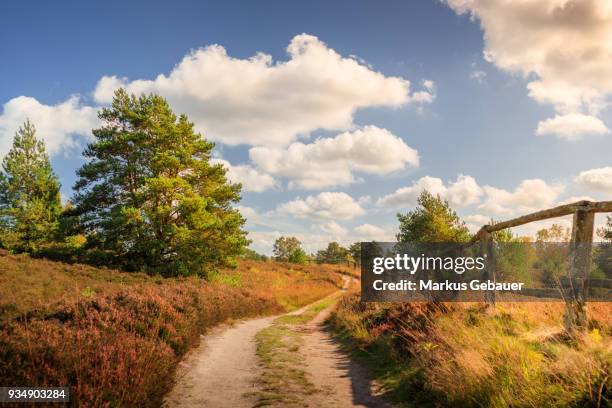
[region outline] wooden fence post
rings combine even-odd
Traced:
[[[483,279],[489,280],[495,282],[496,277],[495,274],[495,264],[493,254],[493,238],[491,234],[485,231],[483,234],[481,241],[481,250],[484,256],[486,257],[484,274],[483,275]],[[490,305],[495,306],[496,294],[494,290],[492,291],[485,291],[485,302]]]
[[[575,333],[584,330],[587,326],[587,309],[586,298],[588,289],[587,284],[591,269],[591,257],[594,226],[594,212],[577,210],[574,214],[570,247],[570,274],[569,278],[570,286],[570,293],[565,295],[565,303],[564,324],[568,333]]]

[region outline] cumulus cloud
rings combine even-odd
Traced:
[[[277,182],[273,177],[268,174],[263,173],[249,165],[233,165],[225,159],[215,158],[210,161],[213,163],[222,164],[227,170],[227,178],[231,181],[237,183],[241,183],[243,191],[260,192],[273,189],[277,187]]]
[[[423,191],[427,191],[434,195],[438,195],[442,198],[449,201],[450,205],[462,207],[477,203],[484,192],[473,177],[460,174],[455,181],[446,186],[440,178],[426,176],[419,179],[410,186],[399,188],[393,193],[380,198],[377,202],[377,206],[382,207],[410,207],[416,205],[417,198]]]
[[[105,76],[98,83],[93,95],[97,102],[108,104],[116,87],[122,86],[132,93],[153,92],[166,97],[176,111],[186,113],[196,123],[196,128],[208,138],[232,145],[240,144],[261,145],[284,145],[317,129],[332,130],[345,130],[353,127],[353,115],[356,109],[379,106],[396,108],[411,102],[428,103],[433,99],[420,93],[410,94],[410,81],[399,77],[386,76],[354,58],[342,56],[316,37],[308,34],[294,36],[287,48],[288,60],[274,62],[270,55],[259,53],[247,59],[233,58],[221,45],[213,45],[193,51],[179,62],[168,75],[160,74],[154,80],[141,79],[132,81],[114,76]],[[424,88],[424,93],[431,93],[428,88]]]
[[[540,179],[528,179],[521,182],[517,188],[512,192],[489,186],[485,186],[484,189],[486,196],[485,202],[478,208],[490,214],[501,215],[511,215],[527,213],[548,208],[554,206],[560,193],[564,191],[563,185],[550,185]]]
[[[293,143],[286,148],[254,147],[249,150],[249,155],[255,166],[265,173],[290,179],[289,188],[316,189],[333,186],[348,184],[356,181],[355,172],[371,174],[384,174],[403,169],[406,165],[419,166],[419,157],[417,151],[407,145],[404,141],[387,130],[372,126],[365,126],[364,128],[342,133],[332,138],[321,138],[307,144],[299,142]]]
[[[527,86],[530,96],[540,103],[552,104],[560,115],[584,113],[595,115],[608,103],[612,92],[612,31],[612,3],[607,0],[534,0],[526,1],[504,0],[495,1],[485,0],[446,0],[447,4],[459,14],[469,13],[472,18],[480,20],[481,27],[484,32],[485,46],[484,55],[485,59],[505,71],[522,75],[530,80]],[[603,123],[587,120],[590,125],[582,118],[582,127],[575,123],[573,128],[575,132],[588,133],[601,133]],[[567,133],[560,127],[544,122],[541,126],[551,134],[555,130],[560,137],[567,138]]]
[[[330,237],[340,237],[348,235],[348,230],[336,222],[334,221],[329,221],[329,222],[322,224],[317,225],[316,228],[325,233],[330,235]]]
[[[491,217],[479,214],[475,214],[473,215],[469,215],[462,218],[466,222],[466,226],[471,233],[476,233],[482,226],[491,224]]]
[[[339,219],[349,219],[365,214],[364,209],[350,196],[343,192],[323,192],[315,196],[311,195],[303,199],[299,197],[291,201],[279,205],[277,211],[282,214],[294,216],[300,218]]]
[[[581,172],[575,179],[576,182],[583,187],[589,190],[609,193],[612,194],[612,167],[604,167],[600,168],[597,168]]]
[[[48,153],[52,156],[69,150],[78,146],[82,136],[88,137],[91,133],[91,129],[98,125],[97,112],[96,108],[82,105],[78,96],[74,96],[61,103],[54,105],[46,105],[31,97],[21,96],[12,99],[5,103],[0,118],[0,157],[4,156],[11,147],[14,134],[28,117],[37,129],[37,137],[44,140]]]
[[[473,223],[481,225],[479,226],[490,224],[491,220],[491,218],[487,216],[479,214],[473,214],[475,215],[471,215],[463,217],[463,218],[466,222]]]
[[[564,139],[573,140],[577,139],[584,135],[598,135],[610,133],[609,129],[606,126],[600,119],[594,116],[577,113],[571,113],[560,115],[541,121],[538,125],[536,132],[537,136],[554,135]]]
[[[358,226],[354,228],[354,231],[359,238],[358,241],[391,241],[395,240],[394,233],[378,226],[366,223]]]

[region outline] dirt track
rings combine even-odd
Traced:
[[[255,402],[254,398],[245,397],[245,393],[255,391],[256,381],[258,377],[258,362],[255,353],[255,344],[253,340],[256,333],[269,325],[275,317],[267,317],[240,322],[231,327],[219,327],[210,334],[203,338],[200,345],[186,356],[178,370],[178,379],[176,385],[166,398],[165,407],[251,407]]]
[[[322,325],[330,313],[331,307],[322,312],[306,326],[306,334],[304,338],[304,343],[300,351],[305,358],[306,368],[310,380],[319,391],[309,396],[307,400],[308,405],[312,407],[392,407],[380,397],[373,395],[373,385],[367,370],[350,359],[341,349],[338,343],[333,340],[330,334]]]
[[[200,345],[189,353],[179,367],[177,384],[166,398],[164,407],[252,407],[258,402],[250,393],[257,392],[257,381],[260,371],[257,358],[254,338],[257,333],[271,324],[276,317],[267,317],[240,322],[230,327],[221,327],[204,337]],[[303,327],[304,343],[299,352],[304,356],[309,380],[317,387],[317,392],[307,397],[306,402],[309,407],[389,407],[382,399],[371,395],[371,383],[367,371],[350,360],[325,330],[322,323],[330,312],[329,308],[320,313],[309,323]],[[291,314],[299,314],[308,307],[305,307]]]

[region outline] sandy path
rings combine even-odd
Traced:
[[[256,399],[247,394],[257,391],[257,381],[260,370],[256,354],[255,335],[261,330],[269,326],[278,315],[239,322],[232,326],[220,326],[211,333],[203,337],[200,345],[187,354],[179,366],[176,385],[165,399],[164,406],[169,408],[178,407],[211,407],[216,408],[233,407],[252,407],[257,403]],[[310,379],[320,392],[308,397],[308,405],[314,407],[387,407],[380,398],[370,395],[371,383],[366,371],[351,361],[334,342],[321,324],[329,314],[332,308],[328,308],[317,315],[313,321],[303,327],[304,335],[304,345],[300,351],[306,358],[306,369]],[[298,314],[307,309],[309,305],[289,314]],[[345,278],[345,287],[350,283]]]
[[[252,407],[258,402],[256,398],[247,394],[257,391],[257,382],[260,372],[256,352],[255,335],[260,331],[269,326],[278,316],[266,317],[238,322],[232,326],[221,325],[202,338],[200,345],[189,352],[183,359],[178,369],[176,384],[164,400],[164,407],[172,408],[176,407],[183,408],[199,407],[228,408]],[[288,314],[300,314],[311,305],[307,305]]]
[[[317,315],[304,329],[305,333],[303,346],[299,350],[305,358],[305,370],[309,375],[308,379],[314,384],[319,391],[309,396],[306,401],[309,407],[392,407],[380,397],[373,394],[372,382],[367,370],[351,360],[340,348],[339,344],[333,340],[330,334],[322,325],[332,311],[330,307]]]
[[[229,328],[221,326],[203,338],[200,345],[189,353],[184,359],[179,368],[176,385],[166,398],[164,406],[169,407],[252,407],[257,400],[243,395],[249,392],[256,391],[256,383],[258,376],[258,363],[254,339],[255,334],[272,323],[275,316],[240,322]]]

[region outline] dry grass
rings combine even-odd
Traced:
[[[561,331],[562,303],[501,303],[493,310],[478,304],[447,304],[435,305],[423,303],[389,304],[361,304],[354,293],[343,300],[331,320],[340,336],[372,366],[390,398],[406,406],[525,407],[605,407],[612,403],[612,381],[610,371],[612,367],[612,303],[593,303],[589,306],[590,330],[580,339],[571,342]]]
[[[304,357],[299,353],[303,343],[303,326],[315,318],[317,314],[331,306],[338,297],[333,295],[325,298],[298,314],[290,314],[279,317],[268,327],[260,331],[256,336],[257,354],[263,369],[259,379],[261,390],[254,394],[257,399],[256,407],[266,406],[289,407],[303,407],[308,406],[304,400],[305,396],[316,392],[316,388],[308,379],[304,367]]]
[[[210,283],[193,278],[167,280],[139,274],[129,274],[79,265],[71,265],[10,255],[0,257],[0,384],[15,386],[72,386],[72,393],[81,406],[95,407],[104,406],[138,407],[157,406],[172,383],[175,367],[182,354],[195,344],[206,329],[227,319],[278,313],[309,303],[334,291],[342,284],[333,267],[297,266],[243,260],[238,269],[216,273]]]

